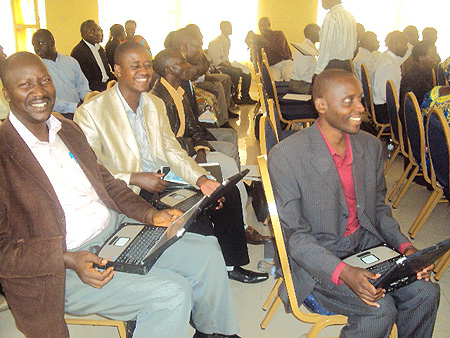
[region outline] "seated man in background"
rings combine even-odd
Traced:
[[[42,58],[52,79],[56,92],[56,99],[53,110],[60,113],[66,118],[73,119],[73,113],[78,106],[82,103],[87,93],[90,92],[88,81],[82,71],[78,62],[72,57],[57,53],[55,46],[55,41],[51,31],[44,29],[39,29],[33,34],[32,41],[35,53]]]
[[[364,63],[368,72],[369,79],[373,79],[373,70],[375,62],[377,58],[375,55],[379,47],[379,43],[376,34],[370,31],[366,31],[362,36],[359,44],[359,48],[358,52],[356,56],[353,60],[353,71],[358,80],[362,83],[361,76],[361,65]]]
[[[220,184],[206,177],[206,171],[195,163],[181,147],[171,129],[163,101],[151,94],[146,93],[152,73],[152,60],[149,52],[142,46],[134,42],[122,43],[117,49],[115,56],[115,69],[118,79],[118,84],[79,107],[75,113],[74,120],[81,128],[85,134],[100,163],[106,167],[115,177],[123,180],[136,192],[151,200],[151,195],[162,192],[168,183],[161,179],[163,175],[156,172],[163,166],[168,166],[179,177],[194,187],[200,189],[202,193],[208,195]],[[268,275],[246,270],[240,267],[249,263],[248,254],[239,202],[231,204],[231,201],[215,214],[217,224],[213,231],[219,241],[229,272],[230,278],[247,283],[256,283],[267,279]],[[205,226],[211,229],[210,220]],[[239,195],[236,191],[235,196],[238,201]]]
[[[249,45],[258,49],[263,48],[266,52],[270,68],[274,81],[289,81],[292,67],[292,54],[287,39],[282,31],[275,31],[271,29],[271,24],[269,18],[264,17],[259,20],[258,24],[260,35],[255,34],[253,31],[249,31],[246,41]]]
[[[425,96],[433,87],[432,69],[435,69],[438,62],[438,57],[435,45],[430,42],[425,41],[421,41],[413,47],[411,56],[412,62],[411,66],[408,71],[403,73],[400,86],[400,102],[403,102],[404,98],[408,92],[413,92],[415,95],[420,106]]]
[[[422,41],[428,42],[434,45],[436,45],[437,37],[437,31],[435,28],[431,27],[427,27],[423,29],[422,34]],[[437,54],[438,60],[438,62],[441,62],[441,58],[440,58],[439,54]]]
[[[233,101],[240,104],[256,104],[255,100],[251,99],[249,92],[251,81],[250,69],[247,73],[242,70],[246,66],[237,67],[229,61],[230,39],[229,37],[232,33],[232,24],[228,21],[222,21],[220,24],[220,29],[222,34],[208,44],[208,57],[214,67],[220,70],[221,72],[230,76],[236,91],[235,95],[233,97]],[[242,80],[241,84],[240,93],[239,92],[239,81]]]
[[[394,31],[387,35],[385,42],[388,50],[382,53],[375,63],[373,71],[373,76],[371,80],[374,106],[375,111],[378,122],[384,124],[389,123],[389,119],[386,104],[386,82],[389,78],[392,82],[397,93],[397,97],[399,97],[401,78],[401,63],[407,51],[407,46],[408,38],[404,32]]]
[[[319,41],[319,35],[320,27],[316,24],[309,24],[303,30],[305,38],[303,42],[297,45],[300,51],[296,48],[294,50],[294,57],[289,85],[289,91],[301,94],[311,94],[312,86],[312,77],[313,77],[316,65],[316,57],[319,51],[315,48],[315,44]]]
[[[220,164],[222,171],[224,177],[228,177],[238,172],[239,164],[234,163],[233,158],[229,157],[228,150],[231,144],[227,142],[213,141],[206,141],[208,133],[219,129],[210,128],[207,130],[200,125],[192,113],[183,89],[180,87],[180,83],[187,80],[190,76],[190,66],[178,49],[170,48],[162,51],[155,56],[154,65],[154,69],[161,77],[155,84],[152,93],[160,98],[164,101],[172,130],[177,138],[187,138],[191,140],[196,150],[191,152],[195,155],[195,160],[199,163],[209,162],[210,163],[216,162]],[[240,193],[242,205],[242,211],[244,215],[244,220],[247,225],[245,231],[248,242],[254,244],[261,244],[269,241],[270,237],[266,236],[261,236],[257,231],[247,224],[248,216],[246,213],[246,207],[248,199],[248,195],[243,182],[237,184]]]
[[[80,32],[83,39],[72,49],[71,56],[77,60],[84,74],[88,80],[90,89],[93,91],[104,91],[108,81],[116,79],[110,68],[105,50],[99,45],[103,38],[103,34],[101,28],[92,20],[87,20],[80,25]]]
[[[431,338],[439,302],[439,286],[429,281],[430,267],[418,272],[417,281],[387,294],[383,289],[374,287],[368,280],[380,277],[364,269],[345,264],[341,259],[384,242],[407,256],[417,251],[400,230],[398,224],[392,216],[390,207],[384,203],[386,190],[383,172],[383,147],[379,140],[360,129],[364,108],[361,103],[361,86],[352,73],[338,69],[329,69],[318,75],[313,86],[313,100],[320,117],[313,126],[299,131],[275,146],[268,155],[268,163],[281,223],[285,234],[297,296],[301,303],[310,292],[327,310],[348,316],[348,324],[341,330],[340,337],[387,338],[394,323],[396,323],[399,337]]]
[[[104,266],[107,261],[88,251],[104,243],[123,221],[137,221],[166,227],[182,212],[175,210],[157,211],[98,163],[96,157],[79,127],[67,119],[58,119],[51,115],[55,97],[55,90],[45,65],[39,57],[26,51],[11,55],[5,62],[0,74],[4,87],[3,92],[11,110],[7,120],[0,127],[1,168],[0,193],[0,280],[18,329],[30,338],[68,338],[69,334],[64,318],[64,312],[76,315],[97,314],[120,321],[137,320],[133,337],[186,337],[189,321],[198,329],[195,337],[237,337],[238,326],[234,313],[225,267],[215,238],[188,234],[168,248],[146,275],[115,272],[112,267],[98,270],[94,265]]]

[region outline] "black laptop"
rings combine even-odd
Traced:
[[[209,196],[201,195],[191,207],[184,211],[182,215],[172,222],[167,228],[139,223],[123,223],[103,245],[99,250],[97,255],[108,260],[106,267],[113,266],[115,271],[139,274],[146,274],[152,267],[165,250],[181,238],[185,233],[191,224],[203,213],[217,205],[217,201],[248,173],[248,169],[231,177],[223,183]],[[104,265],[99,268],[105,268]]]
[[[376,288],[380,288],[385,289],[387,293],[391,292],[416,281],[416,274],[420,271],[434,263],[450,249],[450,238],[436,244],[407,256],[402,255],[395,250],[389,247],[385,244],[377,246],[343,259],[343,262],[353,266],[365,268],[374,273],[379,273],[382,275],[377,279],[373,280],[369,279],[369,281]]]

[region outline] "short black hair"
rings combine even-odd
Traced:
[[[53,34],[48,30],[46,29],[38,29],[32,36],[32,42],[36,39],[34,38],[40,35],[43,35],[49,38],[53,43],[55,42]]]
[[[80,33],[82,34],[87,31],[89,25],[93,24],[97,25],[97,23],[93,20],[89,19],[91,20],[87,20],[82,23],[80,27]]]
[[[172,60],[175,58],[181,58],[183,57],[179,49],[172,47],[163,50],[158,53],[155,57],[153,63],[153,69],[156,73],[162,77],[166,76],[165,75],[165,69],[170,65]]]
[[[150,54],[146,48],[142,45],[138,43],[131,41],[133,42],[126,42],[119,44],[115,51],[114,55],[114,59],[115,63],[116,64],[120,65],[122,58],[124,54],[131,50],[137,50],[141,49],[144,50]]]
[[[342,69],[338,69],[330,68],[332,69],[327,69],[320,73],[316,78],[313,84],[312,93],[313,101],[324,96],[325,92],[330,88],[331,88],[333,83],[339,82],[341,78],[349,76],[355,76],[351,72]]]

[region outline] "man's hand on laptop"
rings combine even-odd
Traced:
[[[155,211],[157,212],[147,214],[147,218],[148,217],[152,219],[147,219],[146,222],[155,226],[166,227],[168,227],[171,223],[173,221],[178,217],[182,215],[182,211],[175,209],[164,209],[166,210]]]
[[[340,279],[360,298],[362,302],[369,306],[378,307],[380,306],[376,301],[383,297],[385,292],[382,288],[375,289],[373,285],[369,283],[367,279],[376,279],[380,277],[380,274],[374,274],[365,269],[351,266],[346,264],[343,268],[339,276]]]
[[[214,181],[209,179],[205,176],[201,176],[197,181],[197,185],[200,189],[203,194],[208,196],[217,189],[220,185],[221,184],[216,181]],[[224,196],[218,200],[218,206],[214,209],[221,209],[225,200]]]
[[[431,272],[434,268],[435,265],[433,264],[421,271],[417,272],[416,278],[418,279],[416,280],[424,279],[425,281],[429,281],[430,279]],[[409,245],[404,249],[403,253],[406,257],[407,256],[417,251],[418,251],[414,246],[410,245]]]
[[[105,265],[108,261],[99,257],[87,251],[77,251],[75,252],[66,252],[64,255],[64,263],[66,268],[71,269],[75,271],[82,282],[95,288],[100,289],[110,281],[114,274],[113,267],[110,267],[101,272],[94,267],[94,264],[101,266]]]
[[[153,193],[161,192],[165,190],[168,184],[166,181],[161,178],[165,175],[162,173],[140,172],[132,172],[130,179],[130,184],[134,185]]]

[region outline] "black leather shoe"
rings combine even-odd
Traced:
[[[213,334],[205,334],[197,330],[196,331],[193,337],[194,338],[240,338],[240,336],[236,335],[224,335],[215,333]]]
[[[239,114],[234,113],[230,111],[229,110],[228,115],[230,119],[235,119],[239,118]]]
[[[245,105],[252,105],[257,103],[258,102],[252,99],[248,96],[249,97],[245,97],[241,98],[240,103],[240,104]]]
[[[244,283],[257,283],[262,282],[268,279],[268,273],[261,273],[248,270],[241,268],[243,267],[235,266],[233,270],[232,271],[228,271],[228,275],[229,279],[235,280]]]

